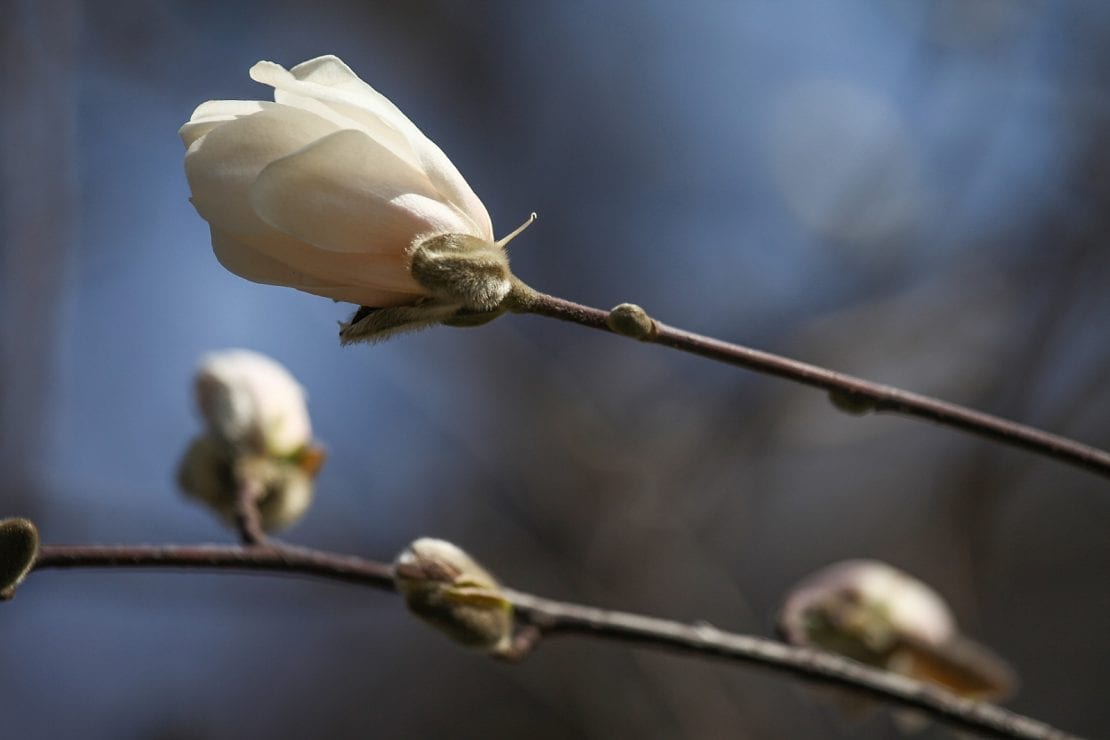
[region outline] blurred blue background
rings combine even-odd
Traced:
[[[266,352],[288,366],[308,389],[316,433],[330,452],[313,510],[286,536],[298,543],[386,560],[417,535],[443,536],[470,550],[514,588],[766,635],[785,591],[806,573],[843,557],[881,557],[927,580],[949,599],[964,629],[1011,660],[1023,682],[1011,706],[1084,735],[1109,736],[1110,486],[1092,474],[914,421],[841,415],[812,390],[539,318],[510,316],[476,330],[438,329],[371,347],[339,348],[336,325],[353,307],[236,278],[219,267],[188,196],[177,129],[203,99],[268,97],[246,72],[260,58],[289,65],[334,52],[400,107],[447,152],[489,208],[500,235],[537,210],[541,220],[511,246],[515,272],[538,289],[601,307],[635,300],[663,321],[971,405],[1110,448],[1110,4],[1021,0],[490,2],[110,2],[3,0],[0,165],[0,514],[32,516],[48,542],[226,541],[218,522],[176,492],[172,471],[198,423],[190,395],[190,375],[201,353],[235,345]],[[576,640],[552,641],[521,666],[505,666],[459,650],[406,615],[396,598],[350,587],[272,577],[119,572],[37,573],[0,612],[0,703],[5,736],[27,738],[433,737],[890,737],[894,727],[883,714],[846,726],[792,682],[745,668]]]

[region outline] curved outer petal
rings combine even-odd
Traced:
[[[359,124],[400,157],[418,166],[444,199],[462,212],[478,229],[477,233],[465,232],[490,241],[494,240],[490,218],[484,206],[459,172],[442,151],[430,140],[390,101],[360,79],[348,66],[335,56],[327,55],[303,62],[288,71],[273,62],[259,62],[251,70],[252,79],[275,87],[275,101],[313,110],[317,101]],[[382,124],[396,134],[382,132]],[[305,104],[306,99],[313,100],[314,104]]]
[[[435,233],[469,233],[472,226],[461,214],[436,199],[436,192],[429,182],[380,144],[361,131],[341,130],[267,166],[251,187],[250,202],[257,214],[269,224],[290,235],[325,249],[341,252],[387,255],[405,255],[417,235]]]
[[[189,121],[180,128],[179,134],[186,148],[190,148],[195,141],[216,127],[226,122],[262,111],[267,106],[272,105],[261,101],[212,100],[201,104],[194,111]]]
[[[416,294],[364,286],[327,282],[300,272],[273,258],[234,235],[222,232],[213,227],[211,233],[213,250],[217,259],[224,268],[241,277],[257,283],[286,286],[334,300],[369,306],[386,307],[409,304],[421,296]]]
[[[289,284],[272,263],[282,264],[304,277],[294,287],[311,284],[311,292],[341,300],[350,300],[350,291],[327,292],[327,285],[360,287],[364,296],[378,295],[387,302],[366,301],[364,305],[401,305],[426,292],[408,275],[403,251],[393,254],[335,254],[315,247],[275,229],[258,217],[248,199],[250,189],[265,166],[335,131],[334,125],[306,111],[264,102],[259,112],[222,123],[193,141],[186,155],[185,166],[196,209],[221,236],[221,243],[213,245],[221,262],[238,275],[260,282]],[[253,265],[252,258],[259,255],[268,258]],[[251,247],[252,253],[242,249],[242,244]]]

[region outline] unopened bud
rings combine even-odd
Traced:
[[[293,455],[311,442],[312,434],[303,388],[283,366],[265,355],[245,349],[233,349],[209,354],[202,361],[196,375],[195,386],[198,405],[211,433],[241,453],[262,454],[277,457]]]
[[[845,390],[833,389],[828,392],[829,401],[839,410],[845,413],[858,416],[867,414],[876,410],[875,401],[861,394]]]
[[[419,617],[461,644],[499,654],[509,650],[513,631],[512,608],[493,576],[461,549],[446,541],[423,537],[411,543],[394,561],[394,577],[397,588],[409,609]]]
[[[851,560],[831,565],[805,578],[788,596],[778,623],[781,632],[790,643],[827,649],[866,664],[939,685],[968,698],[994,700],[1012,693],[1015,679],[1008,665],[986,648],[959,634],[953,615],[942,598],[928,585],[885,563],[868,560]]]
[[[622,303],[610,310],[607,319],[607,326],[615,333],[639,340],[651,338],[657,331],[656,323],[640,306],[629,303]]]
[[[9,600],[14,594],[15,590],[34,565],[38,553],[39,539],[36,527],[30,520],[23,518],[9,518],[0,521],[0,600]]]

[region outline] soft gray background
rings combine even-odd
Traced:
[[[4,0],[2,10],[0,510],[34,517],[48,542],[224,541],[214,519],[176,494],[171,471],[197,424],[187,385],[202,352],[235,345],[265,351],[283,362],[308,386],[316,431],[331,453],[313,510],[287,537],[297,542],[386,560],[415,535],[439,535],[468,548],[516,588],[766,635],[781,597],[805,573],[843,557],[879,556],[925,578],[948,597],[966,629],[1012,660],[1024,683],[1012,706],[1088,736],[1109,736],[1110,485],[1091,474],[914,421],[841,416],[816,391],[530,316],[505,318],[479,330],[434,330],[373,347],[339,348],[335,326],[351,309],[290,290],[250,284],[222,271],[209,250],[206,226],[189,206],[176,130],[202,99],[266,97],[246,71],[259,58],[289,64],[335,52],[411,116],[455,160],[505,233],[535,209],[541,218],[511,249],[517,274],[538,288],[602,307],[633,299],[667,322],[941,396],[1110,447],[1110,4],[1021,0],[493,2],[99,2]],[[575,640],[548,643],[523,666],[505,666],[462,651],[408,617],[389,595],[317,582],[214,574],[53,572],[34,575],[0,613],[0,713],[5,738],[460,737],[718,738],[889,737],[894,729],[883,714],[848,728],[789,681],[746,668]]]

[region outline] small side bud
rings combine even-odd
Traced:
[[[860,394],[849,391],[835,389],[828,392],[830,402],[839,410],[850,415],[865,415],[876,410],[876,406],[874,401]]]
[[[622,303],[610,310],[607,319],[607,325],[614,333],[639,340],[649,339],[657,333],[657,327],[654,321],[640,306],[629,303]]]
[[[460,644],[481,649],[499,655],[511,650],[513,623],[511,603],[503,596],[499,585],[492,575],[458,547],[446,541],[429,538],[421,538],[411,543],[396,559],[394,565],[394,581],[410,611]]]
[[[490,311],[498,306],[511,289],[511,274],[507,254],[499,245],[465,234],[441,234],[424,239],[416,244],[411,253],[410,272],[414,279],[440,301],[475,311]]]
[[[9,518],[0,521],[0,600],[10,600],[14,595],[15,590],[33,567],[38,553],[39,539],[37,528],[30,520],[23,518]]]

